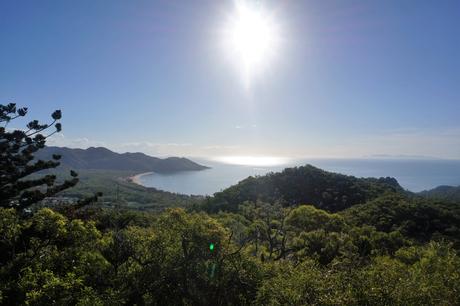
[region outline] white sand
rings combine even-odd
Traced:
[[[128,180],[132,182],[133,183],[143,186],[140,180],[141,177],[145,175],[149,175],[153,173],[154,172],[144,172],[146,173],[142,173],[132,176],[128,177]]]

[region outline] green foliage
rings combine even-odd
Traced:
[[[75,186],[63,191],[59,195],[65,197],[76,198],[89,197],[97,192],[101,192],[103,195],[99,197],[98,202],[100,206],[127,208],[136,210],[155,211],[160,211],[170,207],[190,207],[201,202],[204,197],[182,195],[158,190],[141,186],[128,181],[125,178],[133,175],[135,173],[128,171],[88,170],[79,170],[79,183]],[[57,177],[64,176],[61,169],[58,168]]]
[[[117,267],[120,284],[132,284],[127,288],[122,287],[122,295],[129,304],[141,302],[147,296],[150,303],[161,305],[168,304],[195,304],[199,305],[222,304],[240,304],[249,301],[256,291],[257,270],[255,264],[237,252],[237,248],[229,241],[229,233],[214,220],[202,214],[194,214],[190,215],[179,209],[172,209],[162,214],[154,226],[146,228],[129,227],[113,236],[113,240],[109,246],[108,251],[116,252],[119,256],[108,256],[110,262]],[[214,243],[214,250],[210,252],[209,243]]]
[[[353,224],[358,226],[367,225],[373,226],[379,231],[388,232],[395,231],[399,231],[405,236],[422,242],[426,242],[432,239],[440,240],[445,239],[454,242],[455,247],[460,248],[460,206],[442,202],[393,194],[381,197],[362,205],[358,205],[342,212],[342,215]]]
[[[456,254],[449,246],[444,244],[431,243],[426,246],[417,250],[420,254],[418,260],[411,263],[405,263],[396,258],[382,257],[378,257],[374,259],[373,264],[363,269],[359,276],[359,287],[354,290],[360,292],[359,299],[361,303],[380,305],[412,305],[416,304],[425,305],[457,305],[460,300],[458,294],[460,287],[460,274],[458,273],[460,266],[460,261]]]
[[[382,232],[369,225],[356,226],[344,215],[332,214],[307,205],[291,208],[257,202],[241,204],[240,213],[221,213],[213,217],[203,213],[188,213],[181,208],[170,209],[162,213],[152,213],[117,210],[100,210],[88,215],[85,220],[68,218],[48,208],[41,209],[28,219],[21,218],[15,209],[0,209],[0,290],[3,304],[48,305],[53,304],[98,305],[250,305],[439,305],[457,305],[460,299],[460,260],[453,246],[442,242],[431,242],[421,245],[398,231]]]
[[[459,203],[460,201],[460,186],[439,186],[433,189],[420,192],[419,195],[428,198],[453,202],[455,203]]]
[[[171,209],[150,220],[149,225],[141,226],[139,219],[122,227],[106,227],[104,232],[98,230],[94,221],[70,220],[60,214],[46,208],[39,211],[29,219],[20,219],[13,209],[0,209],[1,223],[1,267],[0,272],[2,299],[5,304],[31,304],[35,305],[64,304],[84,304],[93,300],[95,304],[185,304],[210,305],[249,304],[255,297],[261,276],[256,261],[240,252],[241,248],[231,240],[231,233],[212,218],[204,214],[189,214],[181,209]],[[215,245],[213,251],[209,249],[210,242]]]
[[[214,197],[208,198],[203,207],[206,211],[215,213],[221,210],[236,212],[240,204],[246,201],[256,202],[258,200],[271,203],[279,202],[286,206],[299,205],[303,203],[310,203],[316,207],[331,212],[336,212],[377,197],[386,192],[404,192],[394,178],[366,179],[359,179],[355,177],[329,172],[308,165],[303,167],[288,168],[279,173],[272,173],[258,177],[250,177],[223,191],[215,193]]]
[[[344,224],[343,218],[339,215],[335,214],[331,214],[325,211],[318,209],[313,206],[309,205],[301,205],[290,212],[286,220],[287,224],[299,231],[311,231],[321,229],[323,229],[329,232],[335,231],[335,232],[339,231],[343,228]]]
[[[38,209],[34,214],[26,216],[16,207],[0,207],[0,304],[9,305],[459,305],[460,301],[459,208],[452,204],[405,195],[393,179],[359,179],[330,173],[308,166],[289,170],[277,175],[249,179],[205,201],[206,211],[219,212],[213,215],[200,210],[201,206],[187,198],[181,199],[170,194],[148,195],[142,187],[120,180],[121,173],[95,174],[82,187],[67,190],[67,196],[84,192],[99,186],[108,193],[102,205],[70,210],[62,206]],[[162,200],[153,204],[157,210],[147,211],[103,208],[129,204],[131,197]],[[189,211],[177,207],[158,211],[158,207],[187,206]],[[62,115],[56,112],[52,117],[57,120]],[[32,122],[31,127],[38,127],[39,122]]]
[[[59,304],[69,303],[74,304],[87,292],[88,286],[84,284],[84,280],[94,277],[94,273],[102,273],[98,269],[101,265],[97,265],[98,259],[96,249],[101,235],[95,227],[94,222],[83,222],[79,220],[69,220],[57,213],[49,209],[42,209],[29,219],[19,219],[17,213],[11,209],[1,208],[0,214],[4,223],[15,223],[14,230],[2,227],[0,234],[1,240],[1,260],[0,279],[2,279],[1,288],[4,302],[9,305],[21,303],[39,305],[49,305],[54,301]]]
[[[460,300],[459,292],[460,282],[459,266],[460,261],[457,255],[448,245],[432,243],[416,250],[421,254],[414,263],[405,263],[396,258],[392,258],[387,256],[375,257],[370,265],[349,271],[335,267],[325,268],[319,266],[312,261],[306,261],[294,267],[284,263],[276,264],[270,267],[271,277],[264,280],[258,292],[256,304],[267,305],[457,305]]]
[[[53,121],[47,124],[41,124],[36,120],[29,122],[26,130],[17,129],[12,131],[7,130],[6,126],[12,121],[27,114],[27,108],[23,108],[17,109],[15,103],[11,103],[7,105],[0,105],[0,122],[6,125],[0,128],[0,207],[12,207],[19,210],[26,208],[43,199],[52,196],[61,191],[75,185],[78,181],[74,172],[72,174],[72,178],[57,185],[55,175],[49,174],[31,179],[25,179],[32,174],[43,170],[58,167],[60,156],[56,154],[51,161],[42,161],[44,160],[33,161],[33,154],[44,147],[47,138],[56,133],[61,131],[62,127],[58,120],[61,119],[61,111],[57,110],[51,114]],[[45,136],[42,134],[54,126],[55,131]]]

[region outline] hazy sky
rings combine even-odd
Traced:
[[[205,156],[228,155],[319,156],[417,155],[453,158],[460,158],[460,1],[403,1],[269,1],[261,3],[277,22],[280,40],[274,56],[249,87],[243,84],[236,61],[230,60],[222,45],[223,26],[234,12],[234,1],[94,1],[16,1],[1,0],[0,5],[0,103],[13,102],[30,107],[30,119],[45,119],[53,109],[63,110],[63,134],[52,140],[53,144],[82,147],[101,145],[120,151],[141,151],[155,155]]]

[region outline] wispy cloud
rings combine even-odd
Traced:
[[[85,148],[92,147],[107,146],[107,142],[91,140],[85,137],[77,138],[72,138],[66,137],[64,133],[60,133],[54,135],[48,139],[47,140],[47,145],[52,146],[57,146],[73,148]]]
[[[114,147],[114,151],[125,152],[131,152],[138,151],[143,152],[147,154],[161,156],[168,156],[172,155],[183,156],[188,155],[187,152],[194,146],[190,143],[161,143],[146,141],[141,141],[137,142],[128,142],[122,143]]]
[[[58,134],[50,138],[47,143],[48,145],[65,146],[75,148],[87,148],[91,146],[104,146],[117,152],[142,152],[155,156],[177,156],[200,157],[267,155],[290,157],[369,157],[371,156],[416,158],[425,157],[460,159],[460,127],[436,128],[435,129],[423,128],[413,128],[385,130],[371,135],[364,135],[326,141],[311,141],[308,145],[299,143],[294,147],[270,145],[270,143],[260,144],[248,144],[244,145],[220,143],[214,144],[199,144],[175,142],[132,141],[117,143],[112,143],[90,139],[85,137],[73,138],[67,137],[63,134]]]
[[[169,142],[165,143],[148,141],[136,141],[124,142],[116,144],[89,139],[85,137],[73,138],[68,137],[61,133],[53,136],[47,141],[47,145],[52,146],[61,146],[73,148],[83,148],[103,146],[120,153],[129,152],[142,152],[154,156],[200,156],[204,157],[220,155],[236,154],[236,151],[242,147],[238,145],[212,144],[213,145],[195,145],[191,143],[183,143]]]
[[[233,127],[236,129],[242,129],[257,128],[257,124],[252,124],[244,125],[238,124]]]

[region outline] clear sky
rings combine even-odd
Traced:
[[[206,156],[237,155],[356,157],[385,154],[460,158],[460,1],[403,0],[387,1],[258,1],[276,22],[279,40],[270,60],[248,87],[242,82],[237,61],[231,59],[222,44],[225,25],[236,9],[233,0],[221,1],[94,1],[45,1],[1,0],[0,5],[0,103],[13,102],[30,107],[30,119],[46,119],[53,109],[63,110],[63,134],[51,140],[52,144],[80,147],[103,145],[118,151],[141,151],[154,155]]]

